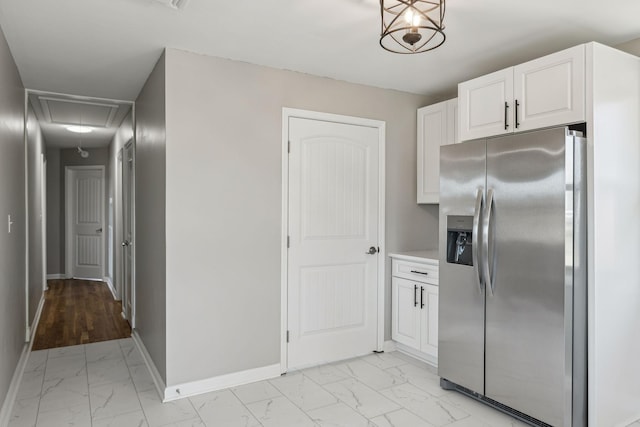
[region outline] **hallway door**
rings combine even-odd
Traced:
[[[381,146],[378,128],[351,124],[292,117],[289,121],[289,197],[288,230],[290,245],[288,253],[288,368],[299,368],[362,355],[376,350],[378,319],[378,285],[379,255],[380,200],[379,195]]]
[[[66,182],[66,267],[68,277],[103,280],[104,274],[104,226],[105,172],[103,166],[77,166],[75,167],[67,167],[65,172]]]
[[[133,245],[134,235],[133,231],[134,223],[134,146],[131,140],[125,146],[122,152],[122,204],[123,210],[122,214],[123,224],[123,240],[121,244],[123,251],[122,257],[123,261],[123,288],[124,292],[123,305],[123,309],[125,317],[130,323],[133,328],[133,310],[134,304],[133,300],[134,250]]]

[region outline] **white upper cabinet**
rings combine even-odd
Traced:
[[[460,135],[458,123],[459,111],[458,105],[459,106],[458,100],[459,99],[455,98],[447,101],[447,144],[454,144],[460,142]]]
[[[503,134],[585,121],[585,44],[565,50],[459,84],[460,116],[460,139],[464,141]]]
[[[513,101],[513,68],[509,68],[465,82],[458,85],[460,117],[460,140],[469,140],[512,132],[512,120],[509,110]]]
[[[585,47],[583,45],[552,54],[514,67],[514,95],[517,105],[515,121],[515,131],[543,128],[551,126],[585,121]]]
[[[457,98],[418,109],[417,118],[417,203],[430,204],[437,204],[439,200],[439,158],[440,146],[459,142],[459,135],[457,123],[458,107]]]

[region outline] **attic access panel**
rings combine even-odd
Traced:
[[[92,126],[93,127],[107,128],[113,126],[113,121],[118,111],[119,106],[115,104],[100,103],[48,97],[40,96],[39,98],[46,121],[55,124]]]

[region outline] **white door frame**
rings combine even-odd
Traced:
[[[130,319],[126,319],[130,322],[131,329],[135,329],[136,307],[136,252],[135,248],[136,236],[136,223],[135,219],[136,199],[136,142],[135,138],[130,138],[123,146],[121,150],[122,155],[121,158],[122,165],[120,173],[123,173],[125,166],[125,154],[128,147],[131,146],[133,163],[131,174],[129,180],[131,202],[129,207],[130,211],[131,242],[129,249],[131,252],[131,280],[130,284],[131,308]],[[122,256],[122,264],[121,268],[123,284],[122,288],[123,294],[123,302],[125,302],[126,294],[124,275],[125,271],[124,265],[126,261],[124,256]],[[122,222],[121,226],[123,239],[126,231],[124,228],[124,202],[121,200],[122,210]],[[121,179],[121,190],[120,195],[121,199],[124,195],[124,179]],[[123,303],[123,313],[127,312]],[[134,115],[134,123],[135,121],[135,113]]]
[[[287,245],[289,213],[289,118],[298,118],[377,128],[378,132],[379,170],[379,183],[378,242],[380,258],[378,264],[377,311],[377,351],[382,351],[384,343],[385,293],[385,157],[385,147],[386,123],[382,121],[362,118],[289,108],[284,107],[282,115],[282,215],[281,238],[281,373],[287,372],[288,357],[287,349],[288,307],[288,249]]]
[[[73,269],[71,263],[73,258],[71,255],[71,237],[71,210],[70,203],[72,199],[70,197],[71,184],[70,175],[72,171],[87,170],[100,170],[102,178],[102,192],[103,198],[102,221],[101,246],[103,251],[106,251],[105,244],[105,211],[106,187],[105,166],[101,165],[95,165],[93,166],[65,166],[65,271],[65,278],[71,278]],[[103,253],[101,264],[101,271],[100,278],[95,280],[102,281],[105,274],[105,258]]]
[[[41,172],[41,229],[42,237],[41,235],[42,251],[42,279],[43,291],[49,290],[46,277],[47,275],[47,204],[47,181],[46,177],[47,169],[47,161],[44,153],[41,153],[41,163],[42,167]]]

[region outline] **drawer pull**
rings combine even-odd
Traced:
[[[427,275],[430,273],[424,272],[423,272],[415,270],[411,270],[411,273],[421,274],[423,275]]]
[[[424,301],[424,287],[421,286],[420,306],[422,310],[425,306]]]
[[[418,286],[416,285],[414,285],[414,307],[417,307],[418,304],[417,299],[417,290]]]

